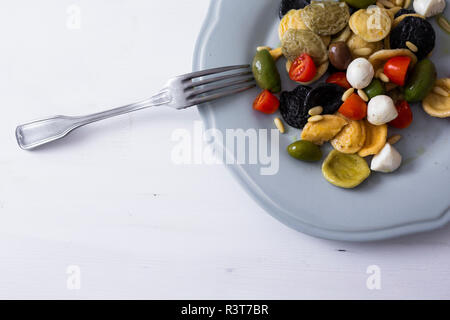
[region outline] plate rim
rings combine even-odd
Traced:
[[[259,206],[263,208],[266,212],[279,221],[290,228],[300,232],[311,236],[328,240],[355,242],[366,242],[383,240],[430,231],[443,227],[450,222],[450,206],[436,218],[419,221],[381,229],[376,229],[369,231],[343,231],[331,230],[312,225],[292,218],[274,203],[270,199],[270,197],[260,190],[257,184],[247,175],[241,165],[234,164],[232,165],[226,165],[234,178]],[[204,55],[203,50],[211,34],[220,20],[220,9],[221,5],[224,0],[210,0],[209,7],[207,13],[196,41],[193,58],[193,72],[202,69]],[[198,106],[197,108],[206,130],[215,128],[212,112],[210,112],[212,103],[208,103],[203,106]]]

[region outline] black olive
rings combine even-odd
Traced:
[[[279,14],[280,19],[282,19],[284,15],[290,11],[290,10],[294,9],[296,10],[301,9],[310,4],[311,0],[282,0],[280,5]]]
[[[318,106],[323,106],[323,114],[333,114],[337,112],[342,104],[342,97],[346,90],[342,87],[335,84],[331,84],[325,83],[318,86],[310,91],[305,99],[304,106],[307,112],[312,108]]]
[[[280,100],[280,105],[279,109],[282,116],[286,123],[295,128],[301,129],[305,126],[308,121],[308,113],[309,109],[304,108],[304,102],[306,97],[312,88],[300,85],[297,88],[290,92],[285,91],[281,93]]]
[[[402,15],[407,14],[414,14],[415,12],[414,10],[408,9],[401,9],[395,14],[394,18],[396,18]]]
[[[415,45],[419,50],[415,54],[419,60],[421,60],[429,55],[435,46],[436,34],[431,24],[426,20],[419,17],[408,16],[401,21],[392,31],[390,35],[390,45],[392,49],[403,48],[407,49],[406,42],[409,41]]]

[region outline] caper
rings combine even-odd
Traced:
[[[289,145],[287,150],[290,156],[299,160],[304,161],[311,162],[315,162],[321,160],[322,156],[322,152],[320,147],[309,141],[304,140],[300,140]]]
[[[385,93],[385,89],[383,83],[379,80],[374,78],[369,86],[364,89],[364,91],[367,95],[369,99],[371,99],[379,95],[384,95]]]

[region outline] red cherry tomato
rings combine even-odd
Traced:
[[[384,67],[384,74],[388,77],[391,82],[400,86],[404,86],[409,66],[411,62],[411,58],[407,56],[399,56],[391,58],[387,61]]]
[[[258,111],[268,114],[272,114],[276,112],[278,110],[280,103],[277,97],[274,95],[268,90],[264,90],[260,95],[258,95],[253,104],[253,108]]]
[[[413,120],[413,114],[409,105],[407,101],[400,101],[396,104],[396,108],[398,112],[398,117],[394,120],[390,122],[390,125],[396,128],[400,129],[404,129],[410,126]]]
[[[317,74],[317,70],[313,60],[308,54],[304,53],[295,60],[292,64],[289,73],[290,79],[295,81],[302,82],[308,82],[312,80],[315,76]]]
[[[363,99],[357,94],[353,93],[353,94],[349,96],[343,104],[338,111],[343,115],[348,118],[352,120],[360,120],[364,119],[367,115],[367,105]]]
[[[345,72],[338,72],[331,75],[330,75],[326,81],[327,83],[331,83],[336,84],[346,89],[350,89],[352,87],[347,80]]]

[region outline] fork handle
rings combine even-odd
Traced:
[[[35,121],[21,125],[16,128],[16,138],[19,145],[22,149],[29,150],[48,143],[62,138],[74,130],[85,125],[113,117],[136,111],[154,106],[164,105],[169,103],[171,99],[167,90],[163,90],[149,99],[136,103],[88,115],[75,117],[65,116],[56,116],[51,118]]]
[[[112,109],[92,114],[79,117],[74,117],[79,120],[77,121],[78,127],[102,120],[121,115],[136,111],[154,106],[162,105],[166,104],[170,102],[170,98],[167,91],[163,90],[149,99],[136,103],[125,106]]]

